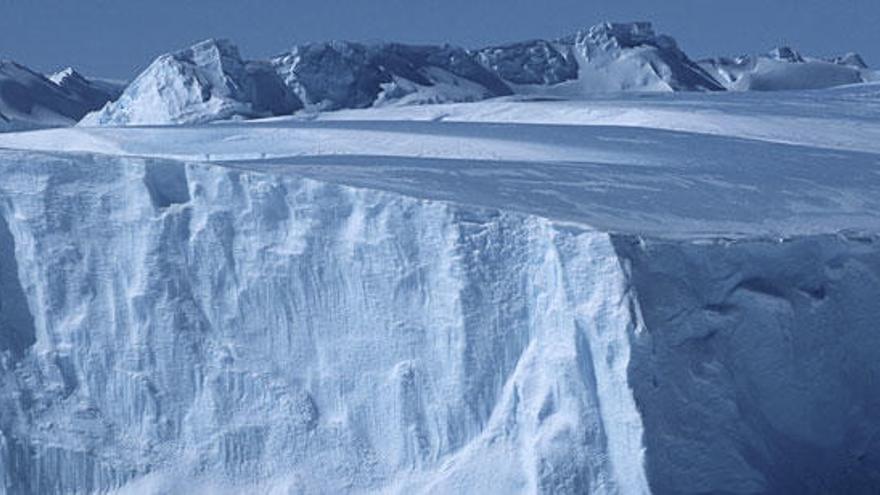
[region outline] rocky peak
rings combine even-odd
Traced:
[[[776,60],[794,63],[804,63],[805,61],[801,54],[792,48],[787,46],[782,46],[772,49],[768,54],[769,57]]]

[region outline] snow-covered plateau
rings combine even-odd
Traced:
[[[387,107],[187,126],[85,127],[0,134],[0,490],[10,494],[99,493],[141,494],[492,493],[504,494],[877,493],[880,476],[880,86],[865,84],[830,90],[777,93],[705,93],[611,96],[585,101],[509,96],[471,103]],[[206,103],[232,109],[231,94],[248,94],[248,113],[257,99],[237,86]],[[187,72],[197,54],[164,60]],[[266,69],[245,63],[238,68],[244,76]]]

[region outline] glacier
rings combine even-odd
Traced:
[[[0,134],[0,487],[7,493],[870,493],[880,486],[879,332],[880,310],[880,146],[876,84],[769,96],[761,93],[615,96],[590,101],[547,101],[513,96],[476,103],[377,108],[192,126],[80,127]]]

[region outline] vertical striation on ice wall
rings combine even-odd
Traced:
[[[302,179],[150,159],[1,152],[2,252],[0,322],[21,332],[5,342],[0,407],[2,480],[8,493],[56,493],[101,491],[156,492],[185,489],[325,492],[330,491],[449,492],[465,489],[530,493],[635,493],[648,491],[642,466],[642,426],[627,380],[630,337],[641,328],[620,262],[608,235],[576,227],[561,227],[539,217],[430,201]]]

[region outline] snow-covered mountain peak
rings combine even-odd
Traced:
[[[227,40],[210,39],[183,50],[160,56],[125,90],[119,100],[86,117],[80,124],[87,125],[113,125],[194,123],[235,117],[250,117],[287,114],[302,106],[298,99],[288,90],[269,64],[264,62],[244,62],[236,46]]]
[[[607,91],[691,91],[722,90],[721,86],[682,51],[672,37],[656,33],[650,22],[619,23],[604,22],[557,41],[560,45],[570,46],[579,66],[578,83],[578,92],[585,94]]]
[[[367,106],[373,102],[378,91],[379,75],[374,67],[369,67],[367,49],[364,44],[342,41],[321,42],[295,46],[287,53],[274,58],[271,62],[286,85],[307,105],[320,108],[330,108],[346,106]]]
[[[244,63],[237,46],[227,39],[207,39],[183,50],[179,51],[171,56],[180,61],[184,61],[199,66],[214,69],[209,73],[213,74],[238,71],[243,67]]]
[[[244,62],[237,47],[227,39],[209,39],[200,42],[188,48],[173,53],[160,56],[154,64],[158,68],[169,67],[179,67],[187,71],[198,71],[192,73],[206,92],[219,97],[226,96],[234,96],[239,90],[239,78],[244,69]]]
[[[803,56],[796,50],[788,46],[781,46],[775,48],[768,53],[769,57],[775,60],[793,63],[802,63],[806,62]]]
[[[69,94],[72,99],[82,102],[85,106],[87,111],[98,110],[109,101],[115,100],[124,90],[125,84],[117,81],[94,79],[89,79],[70,66],[48,76],[48,79],[58,86],[64,91]]]
[[[48,76],[49,80],[60,86],[65,84],[68,81],[74,80],[77,81],[83,81],[86,79],[74,69],[72,67],[68,67]]]
[[[618,53],[622,50],[642,48],[653,48],[673,52],[681,52],[674,37],[662,34],[657,34],[651,22],[632,22],[628,23],[612,22],[603,22],[560,39],[560,43],[591,47],[592,50],[604,51],[614,53]]]
[[[70,126],[88,112],[101,107],[114,96],[114,91],[107,84],[98,84],[85,78],[72,69],[67,69],[51,76],[47,77],[13,61],[3,59],[0,63],[0,131],[45,127]]]
[[[127,89],[120,102],[84,119],[83,125],[198,123],[231,118],[287,115],[297,110],[324,111],[394,105],[467,102],[517,94],[580,99],[603,92],[646,92],[792,89],[826,87],[871,80],[860,57],[854,54],[831,60],[808,59],[789,47],[780,47],[764,55],[714,59],[699,64],[690,59],[671,36],[656,32],[651,22],[604,22],[556,40],[532,40],[471,50],[449,45],[425,46],[383,42],[367,44],[340,40],[298,45],[267,61],[245,61],[236,46],[226,39],[211,39],[159,58]]]
[[[648,22],[617,23],[613,22],[603,22],[578,33],[577,37],[581,40],[588,40],[604,46],[613,46],[619,48],[631,48],[646,44],[654,44],[660,39],[668,42],[671,38],[664,36],[658,37],[654,30],[652,23]]]
[[[485,68],[466,50],[448,45],[440,46],[419,46],[390,43],[365,44],[343,41],[320,42],[292,47],[290,52],[273,59],[272,63],[287,85],[310,107],[322,110],[345,108],[358,108],[391,103],[432,103],[454,101],[470,101],[511,94],[511,90],[498,76]]]
[[[756,90],[761,91],[817,89],[874,81],[877,76],[873,71],[868,70],[867,66],[858,54],[852,53],[828,59],[805,56],[789,46],[780,46],[765,54],[740,56],[732,59],[723,57],[700,61],[701,66],[729,90],[742,91]]]

